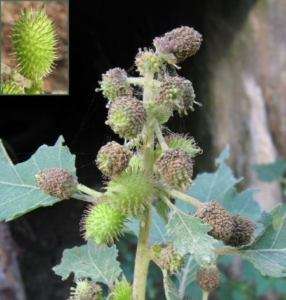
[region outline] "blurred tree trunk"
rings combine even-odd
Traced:
[[[209,38],[207,42],[207,54],[209,70],[209,99],[212,118],[211,127],[214,148],[216,153],[224,148],[226,144],[230,144],[232,163],[239,175],[244,175],[251,185],[259,188],[260,192],[257,197],[264,209],[268,210],[282,199],[280,188],[277,183],[269,184],[259,182],[252,170],[252,165],[272,162],[279,156],[286,157],[286,43],[286,4],[284,0],[262,0],[255,3],[249,11],[243,24],[238,29],[236,22],[239,12],[232,14],[232,19],[222,18],[222,11],[218,11],[216,15],[211,15],[207,30]]]
[[[10,233],[7,223],[0,223],[0,300],[25,300],[25,295],[19,270],[17,259],[17,253],[16,248],[12,239]]]

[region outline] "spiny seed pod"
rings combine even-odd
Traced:
[[[137,216],[142,213],[154,194],[154,188],[152,180],[145,173],[140,170],[129,170],[122,173],[117,177],[109,182],[105,194],[111,205],[124,213],[135,216]]]
[[[100,81],[100,90],[101,90],[103,94],[108,100],[113,101],[119,97],[124,96],[132,96],[133,92],[133,90],[129,83],[127,81],[127,74],[125,70],[120,68],[114,68],[109,70],[104,74],[102,76],[102,81]]]
[[[232,234],[230,238],[226,243],[227,245],[231,245],[232,246],[237,247],[249,244],[251,241],[253,234],[255,230],[255,224],[251,221],[238,215],[234,215],[236,216],[233,216],[234,228]]]
[[[177,58],[177,62],[181,62],[187,58],[193,56],[199,49],[202,42],[202,35],[198,32],[192,28],[187,26],[182,26],[171,31],[166,33],[161,37],[157,37],[152,41],[157,51],[164,54],[172,54]]]
[[[144,169],[144,164],[143,157],[139,155],[133,155],[130,160],[128,166],[128,170],[133,171],[143,171]]]
[[[197,282],[202,289],[208,292],[210,292],[214,290],[219,287],[220,283],[220,274],[218,269],[216,266],[213,266],[205,268],[200,268],[197,272]]]
[[[155,54],[153,50],[143,50],[139,49],[139,51],[135,58],[135,64],[139,73],[143,76],[150,73],[154,74],[155,73],[159,73],[164,63],[164,61],[159,55]]]
[[[10,82],[6,82],[2,84],[1,83],[0,90],[0,94],[5,95],[21,95],[25,94],[24,89],[16,84],[15,82],[11,81]]]
[[[118,239],[121,234],[124,228],[124,222],[127,220],[124,214],[107,203],[101,203],[91,207],[86,213],[86,215],[83,220],[83,224],[84,236],[86,240],[92,240],[98,244],[109,244]]]
[[[37,184],[42,191],[54,197],[61,199],[69,199],[76,191],[77,179],[67,171],[63,169],[59,168],[52,168],[50,169],[42,170],[35,176]]]
[[[123,146],[114,141],[108,143],[99,150],[96,161],[99,169],[105,176],[112,177],[119,175],[128,165],[130,159],[133,153]]]
[[[225,242],[229,241],[234,229],[234,224],[233,219],[231,214],[226,210],[217,202],[213,201],[203,205],[197,210],[195,216],[201,218],[203,222],[204,222],[212,226],[212,230],[208,233],[215,238],[221,240]]]
[[[127,280],[124,280],[117,282],[111,295],[111,299],[114,300],[132,300],[132,287],[129,282],[125,281]]]
[[[13,45],[19,66],[19,72],[25,77],[34,81],[40,80],[50,73],[53,67],[53,64],[56,58],[56,36],[53,23],[51,21],[43,10],[38,11],[31,10],[27,11],[23,11],[19,19],[13,27],[12,37]]]
[[[102,290],[100,286],[91,282],[90,281],[85,279],[86,280],[78,280],[76,283],[76,287],[71,287],[70,300],[103,300],[102,294]]]
[[[121,138],[130,139],[135,138],[141,131],[143,127],[146,117],[145,109],[144,109],[142,101],[137,100],[136,98],[128,97],[120,97],[115,101],[111,103],[108,114],[108,118],[106,124],[110,126],[114,132],[118,134]]]
[[[167,106],[174,110],[178,111],[181,114],[187,114],[188,110],[193,110],[193,107],[195,96],[194,90],[191,82],[183,77],[177,76],[166,76],[162,83],[160,87],[158,96],[155,98],[155,102],[159,105]]]
[[[159,173],[166,183],[173,187],[184,190],[187,188],[191,181],[193,173],[193,162],[190,156],[185,151],[178,149],[170,150],[166,151],[160,159],[156,162],[156,166]]]
[[[188,135],[180,134],[170,134],[166,136],[165,135],[165,140],[170,149],[178,149],[183,150],[187,153],[193,158],[202,153],[202,150],[197,146],[195,141],[193,137],[188,137]]]
[[[171,105],[166,105],[166,103],[159,103],[155,97],[155,102],[152,98],[149,102],[146,103],[146,109],[150,115],[151,115],[161,124],[163,124],[167,122],[173,114],[173,107],[169,106]]]
[[[177,253],[172,245],[163,246],[159,245],[154,245],[152,248],[153,258],[154,262],[162,269],[166,270],[169,274],[174,274],[178,272],[181,268],[183,265],[183,257],[178,253]]]

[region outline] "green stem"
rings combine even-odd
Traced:
[[[75,199],[91,203],[95,204],[98,203],[98,200],[93,197],[90,196],[77,193],[73,195],[72,198]]]
[[[132,300],[143,300],[145,299],[148,269],[150,261],[150,257],[149,238],[151,222],[151,202],[146,209],[145,214],[141,217],[140,224],[138,241],[135,260],[134,274],[133,287],[133,291]],[[144,168],[147,175],[153,173],[153,163],[152,154],[154,147],[154,122],[147,116],[146,124],[143,130],[144,136],[143,154],[144,158]],[[148,88],[148,84],[144,87],[143,100],[144,103],[148,102],[152,95],[152,91]],[[144,78],[147,82],[153,79],[153,76],[150,74]]]
[[[140,77],[128,77],[127,80],[128,83],[135,85],[143,86],[144,84],[144,78]]]
[[[181,192],[173,189],[169,191],[169,195],[175,198],[178,198],[188,203],[197,208],[198,208],[203,205],[203,203],[197,199]]]
[[[97,191],[86,186],[82,184],[78,184],[77,186],[77,190],[82,192],[95,198],[99,198],[103,196],[103,193]]]
[[[209,292],[203,290],[202,300],[208,300]]]
[[[158,122],[156,122],[155,125],[155,130],[156,136],[163,151],[165,151],[169,150],[169,148],[164,138],[162,133],[161,128]]]
[[[133,295],[132,299],[141,300],[145,299],[147,279],[148,269],[150,261],[150,251],[148,243],[149,239],[150,228],[151,222],[151,206],[146,211],[145,216],[141,219],[140,224],[140,228],[137,247],[136,254],[134,273],[133,290]]]
[[[226,247],[217,248],[215,249],[215,253],[218,255],[239,255],[240,253],[240,252],[237,248],[231,247],[226,246]]]

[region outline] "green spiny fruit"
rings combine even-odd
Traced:
[[[128,281],[124,280],[117,282],[112,292],[111,297],[112,300],[132,300],[132,287]]]
[[[212,226],[212,230],[208,233],[215,238],[223,241],[227,243],[231,237],[233,233],[234,227],[234,223],[232,215],[226,210],[217,202],[213,201],[202,205],[196,212],[195,216],[200,218],[204,222]]]
[[[155,73],[159,73],[161,69],[164,64],[164,60],[152,50],[141,50],[141,48],[135,58],[135,64],[139,73],[143,76],[150,73],[154,74]]]
[[[119,97],[124,96],[129,96],[131,97],[133,93],[133,89],[127,81],[127,75],[126,71],[120,68],[115,68],[108,70],[106,73],[102,75],[102,81],[98,82],[100,83],[100,89],[102,93],[108,100],[113,101]]]
[[[30,10],[26,10],[22,12],[20,17],[13,27],[12,38],[13,45],[18,63],[19,67],[19,71],[22,75],[31,80],[37,81],[43,78],[49,74],[53,68],[53,64],[56,58],[56,36],[53,22],[51,21],[43,10],[38,11]]]
[[[71,198],[74,193],[76,192],[77,188],[77,179],[67,171],[63,169],[59,168],[53,168],[49,169],[43,170],[35,175],[37,184],[42,191],[54,197],[61,199],[67,199]]]
[[[0,90],[0,94],[5,95],[21,95],[25,94],[24,89],[16,84],[15,82],[11,81],[10,82],[6,82],[2,84],[1,85]]]
[[[166,183],[175,188],[184,190],[188,187],[191,182],[193,173],[193,163],[192,159],[189,154],[182,150],[178,149],[172,149],[165,152],[159,160],[157,160],[156,165],[158,171],[161,176]]]
[[[174,274],[176,273],[180,270],[183,265],[183,257],[178,253],[177,253],[172,245],[163,246],[159,245],[153,245],[152,247],[153,259],[156,264],[162,269],[166,270],[169,274]]]
[[[105,176],[112,177],[119,175],[128,165],[130,159],[133,153],[123,146],[114,141],[108,143],[99,150],[96,161],[99,169]]]
[[[204,290],[208,292],[210,292],[214,290],[219,287],[220,283],[220,274],[218,268],[215,266],[212,266],[208,267],[200,268],[197,272],[197,282],[200,287]]]
[[[193,158],[199,154],[203,153],[202,152],[202,150],[197,146],[195,140],[191,137],[186,136],[188,135],[178,134],[171,134],[164,137],[168,146],[172,149],[179,149],[184,151],[190,155]]]
[[[106,191],[105,195],[110,202],[110,204],[122,212],[127,214],[136,216],[143,212],[146,206],[150,201],[154,193],[154,188],[152,180],[145,173],[140,170],[129,170],[122,173],[117,177],[109,182]]]
[[[78,280],[76,283],[76,287],[71,287],[70,300],[103,300],[102,291],[101,287],[98,285],[93,283],[86,279],[82,280]]]
[[[169,105],[164,104],[166,103],[159,103],[156,99],[152,99],[146,103],[146,109],[150,115],[152,115],[160,124],[164,124],[169,120],[172,115],[173,117],[173,108]]]
[[[162,82],[159,91],[158,96],[154,99],[158,106],[168,107],[173,110],[177,111],[181,114],[187,114],[189,109],[193,110],[195,95],[193,87],[191,82],[183,77],[177,76],[166,76]]]
[[[137,100],[136,98],[128,97],[120,97],[115,101],[111,103],[108,114],[108,118],[106,122],[112,129],[116,133],[121,137],[127,139],[131,139],[136,137],[141,131],[143,127],[146,117],[145,109],[144,109],[142,101]]]
[[[153,41],[153,43],[157,51],[157,52],[165,54],[173,54],[178,62],[181,62],[187,58],[193,56],[199,49],[202,42],[202,38],[201,34],[192,28],[187,26],[181,26],[171,31],[166,33],[161,37],[156,37]]]
[[[124,222],[127,220],[124,214],[107,203],[101,203],[91,207],[87,212],[85,217],[83,221],[83,229],[85,233],[84,235],[86,240],[90,239],[99,244],[109,244],[118,239],[122,232],[124,228]]]
[[[233,247],[238,247],[249,244],[250,243],[253,236],[253,234],[255,230],[255,224],[250,220],[242,217],[238,215],[234,215],[236,216],[233,216],[234,228],[232,234],[230,238],[226,243],[228,245],[235,246]]]
[[[143,157],[137,154],[138,155],[133,155],[130,160],[128,166],[128,170],[132,171],[132,170],[134,171],[139,170],[143,171],[144,169],[144,162]]]

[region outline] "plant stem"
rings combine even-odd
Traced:
[[[127,80],[128,83],[135,85],[143,86],[144,84],[144,78],[140,77],[128,77]]]
[[[150,261],[149,237],[151,222],[151,202],[146,209],[145,214],[141,217],[138,241],[135,260],[134,274],[133,287],[133,291],[132,300],[143,300],[145,299],[148,269]],[[152,154],[154,147],[154,123],[151,118],[147,114],[147,120],[144,129],[143,128],[144,138],[143,152],[144,160],[144,168],[147,176],[148,174],[152,175],[153,169],[153,163]],[[148,85],[144,85],[143,102],[147,103],[152,96],[152,92]],[[145,76],[144,80],[149,81],[153,79],[153,75],[149,74],[148,76]]]
[[[159,123],[156,120],[155,125],[155,130],[156,136],[163,151],[167,151],[169,148],[163,136]]]
[[[218,255],[237,255],[241,252],[236,248],[232,247],[230,247],[224,246],[226,247],[217,248],[215,249],[215,253]]]
[[[173,189],[169,191],[169,193],[172,197],[181,199],[182,200],[188,203],[197,208],[198,208],[203,205],[203,203],[197,199],[186,194],[182,192]]]
[[[103,196],[103,193],[97,191],[86,186],[82,184],[78,184],[77,186],[77,190],[82,192],[95,198],[98,198]]]
[[[72,198],[75,199],[91,203],[95,204],[98,203],[97,199],[95,199],[95,198],[88,195],[85,195],[77,193],[73,195]]]
[[[202,300],[208,300],[209,292],[203,290]]]
[[[133,298],[131,299],[138,300],[144,300],[145,298],[148,269],[150,260],[150,251],[148,243],[151,221],[151,211],[150,206],[146,211],[145,216],[141,219],[140,224],[140,228],[137,247],[136,255],[134,272],[133,291]]]

